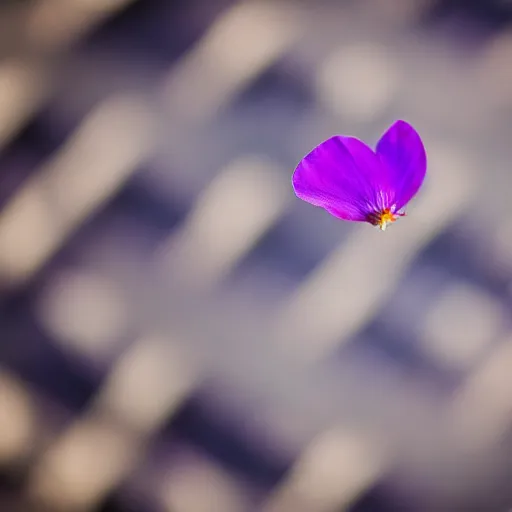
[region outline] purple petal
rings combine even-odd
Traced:
[[[379,157],[365,144],[356,138],[340,136],[334,136],[319,145],[303,158],[295,170],[292,181],[297,196],[311,204],[322,207],[335,216],[345,220],[358,221],[365,221],[368,215],[378,209],[386,208],[388,202],[394,198],[389,198],[390,190],[386,182],[387,176]]]
[[[403,208],[416,194],[423,182],[425,176],[427,163],[425,150],[420,137],[413,127],[404,121],[398,120],[383,135],[377,145],[377,153],[386,165],[389,178],[389,183],[395,192],[396,210]]]

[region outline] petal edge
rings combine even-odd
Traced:
[[[398,120],[389,127],[378,142],[376,151],[386,166],[390,185],[395,190],[396,209],[400,210],[416,195],[425,178],[427,165],[427,155],[422,141],[416,130],[408,123],[402,120]]]
[[[294,172],[292,181],[295,192],[299,198],[312,204],[323,208],[336,217],[351,221],[365,221],[369,213],[374,210],[380,199],[379,191],[384,186],[380,182],[384,175],[381,163],[378,156],[365,143],[355,138],[338,135],[330,138],[320,144],[301,160]]]

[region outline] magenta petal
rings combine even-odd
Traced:
[[[388,186],[386,173],[378,156],[365,144],[356,138],[340,136],[335,136],[323,142],[302,159],[295,171],[292,179],[295,192],[298,197],[314,205],[322,207],[332,214],[342,219],[354,221],[365,221],[369,214],[380,208],[384,208],[391,198]]]
[[[400,121],[394,123],[383,135],[377,145],[377,153],[386,165],[386,171],[389,177],[389,183],[395,192],[396,210],[403,208],[416,194],[422,184],[425,177],[427,164],[426,153],[420,137],[413,127],[404,121]]]

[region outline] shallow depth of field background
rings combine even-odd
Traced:
[[[0,506],[2,512],[104,511],[131,512],[466,512],[506,512],[512,505],[512,30],[512,2],[493,0],[180,0],[6,0],[0,4]],[[373,143],[397,117],[410,121],[423,136],[429,157],[428,179],[407,214],[384,234],[368,225],[344,223],[294,197],[289,179],[299,159],[319,142],[336,133],[353,134]]]

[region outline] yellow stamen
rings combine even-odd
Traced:
[[[378,220],[378,225],[381,231],[385,231],[387,225],[392,223],[396,221],[397,217],[387,209],[380,214],[379,222]]]
[[[381,231],[385,231],[388,225],[396,221],[399,217],[404,214],[396,214],[392,212],[388,207],[379,212],[377,212],[369,217],[369,222],[378,227]]]

